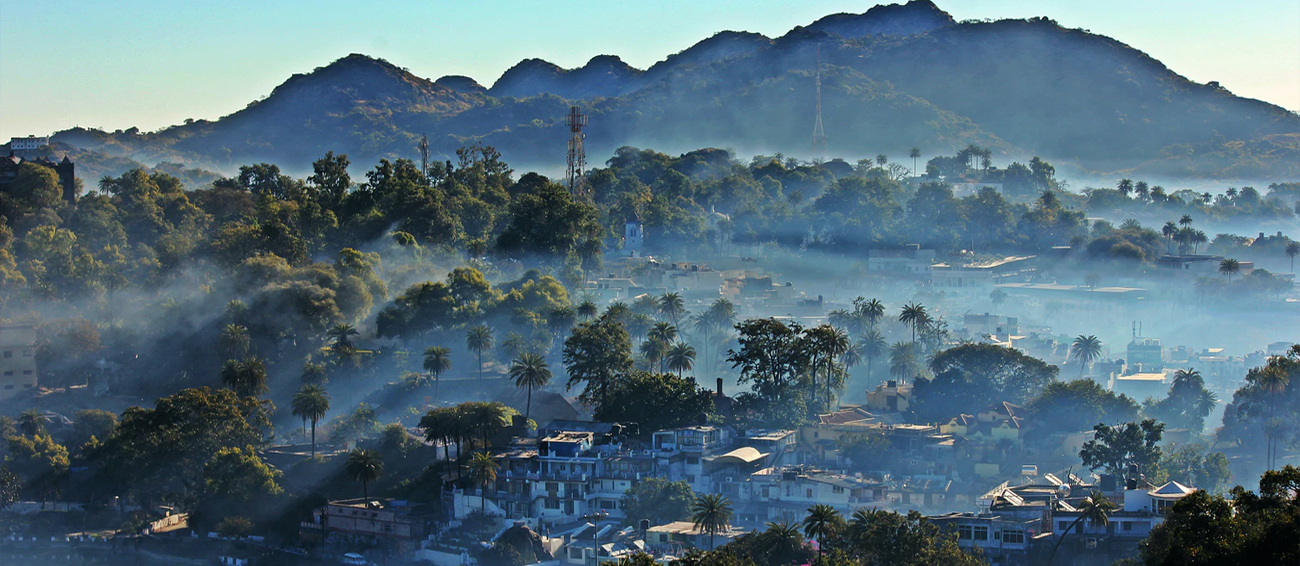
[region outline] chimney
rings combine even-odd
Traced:
[[[723,397],[723,378],[717,378],[716,383],[716,397]]]

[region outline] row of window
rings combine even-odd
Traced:
[[[959,540],[964,540],[985,541],[989,540],[989,527],[980,525],[958,525]],[[1002,542],[1008,544],[1023,544],[1025,541],[1025,532],[1018,530],[1002,530],[1004,531],[992,533],[995,541],[1000,537]]]
[[[9,359],[13,357],[13,350],[4,350],[3,353],[3,359]],[[22,357],[32,357],[34,351],[25,349],[26,350],[22,350]]]
[[[15,370],[7,370],[2,373],[6,377],[15,375]],[[22,373],[24,375],[32,375],[34,370],[23,370]]]

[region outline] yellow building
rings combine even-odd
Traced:
[[[24,392],[35,389],[37,382],[37,372],[35,357],[35,349],[36,335],[34,326],[29,324],[2,324],[0,328],[0,400],[9,399]]]

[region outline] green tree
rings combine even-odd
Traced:
[[[637,422],[647,430],[658,430],[690,425],[714,411],[713,396],[709,390],[699,387],[693,380],[670,374],[660,374],[638,371],[632,371],[624,376],[611,390],[608,402],[598,407],[594,414],[596,419],[603,422]]]
[[[435,390],[434,397],[438,397],[438,387],[440,380],[440,376],[451,368],[451,354],[448,348],[441,346],[430,346],[425,349],[423,353],[423,368],[430,373],[434,380]]]
[[[1115,427],[1103,424],[1094,425],[1094,438],[1085,442],[1080,453],[1083,464],[1093,470],[1104,468],[1113,474],[1124,474],[1129,465],[1137,465],[1141,472],[1154,474],[1161,456],[1161,451],[1158,445],[1162,437],[1165,425],[1152,419],[1146,419],[1139,423],[1131,422]]]
[[[46,425],[48,420],[44,413],[34,408],[29,408],[22,412],[17,420],[17,428],[23,435],[28,436],[35,437],[46,433]]]
[[[621,506],[625,513],[628,524],[635,525],[642,519],[649,520],[652,525],[664,524],[668,522],[684,520],[689,517],[695,496],[689,485],[683,481],[673,482],[661,477],[647,477],[635,483],[623,494]]]
[[[205,497],[218,497],[234,503],[245,503],[255,498],[278,495],[284,490],[275,482],[281,476],[280,472],[271,468],[260,459],[253,447],[231,447],[220,449],[204,467]]]
[[[927,311],[923,305],[916,303],[908,303],[902,309],[898,318],[899,321],[910,326],[912,330],[912,342],[916,343],[916,333],[919,326],[928,322],[929,318]]]
[[[218,341],[219,349],[227,356],[232,359],[246,357],[249,351],[251,343],[249,333],[247,328],[241,325],[233,324],[227,324],[222,330]]]
[[[1094,335],[1079,335],[1073,342],[1070,347],[1070,357],[1078,360],[1080,364],[1080,377],[1082,377],[1087,367],[1096,359],[1101,355],[1102,342]]]
[[[467,331],[466,338],[466,344],[468,349],[476,353],[478,357],[479,371],[479,385],[481,390],[482,386],[483,372],[483,353],[493,348],[493,334],[491,328],[485,325],[481,324],[472,327]]]
[[[710,549],[715,548],[714,538],[717,533],[729,530],[733,512],[730,501],[721,494],[704,494],[696,497],[691,509],[691,520],[696,528],[708,533],[710,537]]]
[[[679,322],[680,318],[686,314],[686,310],[684,305],[684,301],[679,293],[671,292],[666,292],[658,298],[658,314],[662,317],[670,321],[676,326]]]
[[[1116,505],[1108,500],[1100,491],[1093,491],[1091,495],[1085,499],[1076,507],[1079,515],[1063,532],[1055,544],[1047,562],[1050,566],[1058,549],[1065,538],[1080,522],[1085,521],[1093,525],[1105,526],[1109,524],[1110,514],[1116,510]]]
[[[349,454],[344,466],[344,472],[349,479],[363,483],[363,497],[368,500],[368,484],[381,478],[384,471],[384,463],[381,456],[377,451],[369,449],[354,449]]]
[[[668,370],[677,372],[679,379],[683,372],[692,370],[696,356],[696,352],[694,347],[684,342],[677,342],[670,347],[665,355]]]
[[[489,490],[495,485],[499,465],[492,457],[490,453],[485,451],[475,453],[471,458],[468,466],[471,480],[482,489],[481,508],[484,512]]]
[[[1239,273],[1241,268],[1240,263],[1237,259],[1230,258],[1221,260],[1218,269],[1219,273],[1226,274],[1230,283],[1233,276]]]
[[[579,399],[585,404],[595,406],[598,412],[608,403],[613,389],[619,377],[629,371],[632,366],[630,338],[623,324],[607,314],[594,322],[582,323],[575,327],[570,337],[564,341],[563,359],[569,378],[566,387],[571,388],[578,384],[585,384]]]
[[[311,454],[314,459],[316,447],[316,433],[317,423],[324,418],[330,407],[330,397],[322,386],[309,384],[302,387],[294,396],[291,402],[292,414],[311,423]]]
[[[844,529],[845,525],[843,518],[832,506],[823,504],[816,504],[808,509],[808,514],[803,522],[805,536],[815,539],[819,542],[819,551],[818,555],[819,563],[824,559],[827,539],[836,536]]]
[[[1294,275],[1295,271],[1295,258],[1300,255],[1300,242],[1291,241],[1285,246],[1285,254],[1290,260],[1290,270]]]
[[[227,360],[221,369],[220,376],[223,384],[240,396],[257,397],[267,392],[269,388],[266,368],[264,362],[257,358],[247,358],[240,360]]]
[[[547,362],[543,356],[530,352],[523,354],[512,363],[509,370],[509,375],[517,387],[527,389],[527,397],[525,419],[530,418],[531,410],[531,396],[533,389],[543,387],[548,384],[552,376]]]

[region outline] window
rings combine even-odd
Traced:
[[[1002,532],[1002,542],[1010,544],[1024,544],[1024,532],[1016,530],[1006,530]]]
[[[972,539],[972,525],[959,525],[958,528],[959,540],[968,540]]]
[[[813,489],[811,488],[807,488],[806,491],[806,497],[808,498],[812,498],[813,496]]]
[[[685,479],[686,479],[687,483],[694,483],[695,481],[695,476],[693,475],[687,475]]]
[[[14,375],[14,371],[10,370],[11,371],[4,371],[4,376],[12,376]]]
[[[5,391],[6,390],[10,390],[14,389],[14,385],[12,384],[8,384],[4,386]]]
[[[7,359],[12,358],[12,351],[6,349],[3,353],[3,358]]]
[[[973,539],[977,541],[985,541],[989,540],[989,528],[986,526],[974,526],[973,529]]]
[[[25,357],[32,357],[33,354],[32,350],[23,350],[23,354],[21,354]]]
[[[832,492],[837,494],[841,494],[844,492],[844,488],[839,486],[833,486],[832,488]]]
[[[1067,530],[1069,526],[1069,522],[1065,521],[1062,521],[1058,522],[1058,530],[1065,531]]]
[[[545,499],[544,504],[544,509],[560,509],[559,501],[555,499]]]
[[[599,507],[604,510],[611,510],[616,508],[615,502],[608,500],[599,500]]]
[[[1133,530],[1133,522],[1121,522],[1121,527],[1123,531],[1128,532]]]
[[[23,375],[32,375],[33,371],[34,370],[23,370]]]
[[[686,459],[686,465],[699,465],[699,458],[695,456],[687,456]]]

